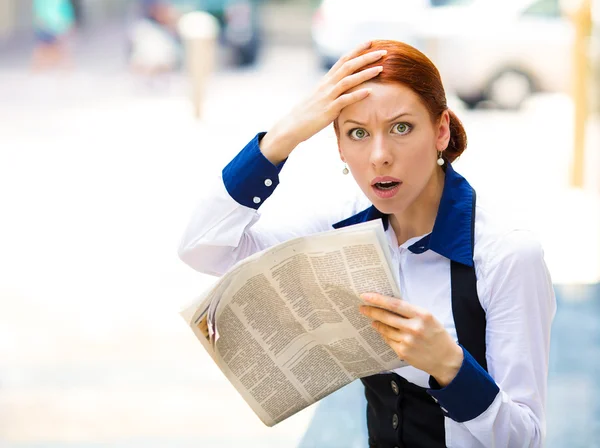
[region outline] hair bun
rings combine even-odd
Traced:
[[[460,156],[467,147],[467,135],[462,123],[455,113],[449,109],[448,109],[450,121],[449,125],[450,129],[450,140],[448,146],[444,152],[445,155],[448,161],[452,162]]]

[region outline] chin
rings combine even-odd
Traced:
[[[382,205],[381,201],[377,201],[379,202],[373,202],[373,204],[380,212],[388,215],[401,213],[404,209],[404,207],[393,206],[388,203],[383,203]]]
[[[385,214],[391,214],[402,213],[406,208],[406,204],[404,204],[404,201],[394,200],[384,200],[372,194],[371,193],[368,197],[371,203],[381,212]]]

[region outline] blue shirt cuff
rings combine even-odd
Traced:
[[[465,348],[461,346],[464,356],[463,362],[456,377],[445,387],[441,388],[434,378],[430,376],[430,387],[427,391],[440,405],[445,415],[457,422],[463,422],[471,420],[477,417],[487,410],[496,397],[500,390],[493,379],[478,363]]]
[[[272,194],[279,182],[279,173],[283,167],[287,159],[276,166],[271,163],[260,151],[259,142],[266,133],[263,132],[256,135],[236,157],[223,169],[222,174],[224,184],[226,189],[232,198],[240,204],[251,208],[258,209],[263,202]]]

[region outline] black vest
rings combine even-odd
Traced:
[[[445,447],[445,437],[444,416],[440,407],[425,389],[407,381],[396,373],[385,373],[362,378],[368,403],[367,410],[367,423],[369,434],[369,447],[386,448],[432,448]],[[477,294],[475,268],[451,260],[451,295],[453,316],[459,342],[478,362],[487,371],[485,334],[486,328],[486,318]],[[473,190],[473,207],[471,227],[473,231],[475,220],[475,194]],[[430,384],[435,388],[436,381],[431,377]]]

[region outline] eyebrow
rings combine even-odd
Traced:
[[[413,115],[412,114],[408,112],[404,112],[386,121],[391,122],[392,122],[403,116],[409,115]],[[355,120],[347,119],[349,120],[345,120],[343,124],[350,123],[354,123],[363,126],[365,126],[365,124]]]

